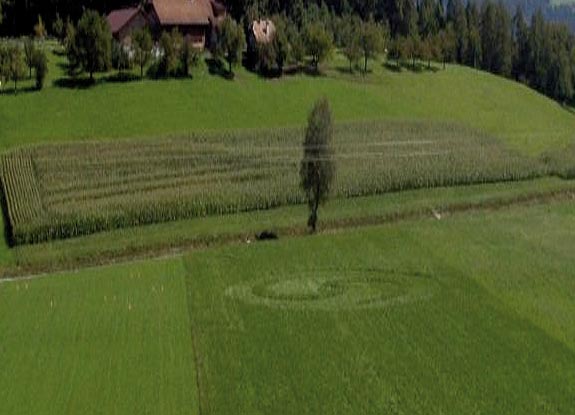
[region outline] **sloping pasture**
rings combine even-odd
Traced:
[[[263,209],[304,202],[298,183],[303,129],[278,129],[191,135],[187,137],[143,141],[95,142],[30,147],[12,151],[3,157],[0,173],[7,200],[7,208],[14,244],[24,244],[88,234],[111,229],[211,215]],[[336,178],[333,191],[334,197],[354,197],[409,189],[526,179],[542,175],[543,169],[537,161],[508,149],[497,140],[466,127],[434,123],[369,122],[336,126],[334,139]]]

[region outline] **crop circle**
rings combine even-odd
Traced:
[[[386,307],[425,300],[431,297],[434,291],[434,283],[432,278],[422,273],[380,269],[358,270],[331,270],[327,269],[284,275],[256,280],[232,286],[226,290],[226,295],[231,298],[255,305],[259,305],[277,308],[300,309],[362,309]]]

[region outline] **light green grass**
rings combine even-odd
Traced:
[[[210,414],[248,413],[317,414],[435,414],[454,413],[556,414],[572,412],[575,383],[575,263],[567,248],[575,243],[574,225],[575,209],[570,202],[554,208],[543,206],[461,216],[443,221],[425,220],[392,225],[344,234],[306,238],[254,246],[234,247],[190,255],[187,260],[190,316],[198,334],[198,351],[202,357],[200,371],[203,405]]]
[[[49,278],[0,284],[0,413],[33,415],[94,414],[140,415],[145,414],[198,414],[195,368],[190,333],[182,265],[180,261],[162,262],[158,261],[82,271],[76,274],[53,276]]]
[[[193,130],[268,127],[304,125],[308,112],[314,101],[323,96],[329,97],[337,122],[363,119],[426,120],[457,122],[502,138],[517,148],[532,153],[564,145],[572,141],[575,117],[556,103],[529,89],[511,81],[464,67],[450,66],[445,71],[414,73],[406,70],[399,74],[383,69],[381,61],[370,63],[373,73],[366,77],[341,74],[336,68],[346,68],[346,62],[338,55],[325,69],[326,76],[314,77],[300,75],[277,80],[265,80],[238,68],[236,80],[230,81],[209,74],[204,66],[197,69],[193,80],[150,81],[126,83],[105,83],[89,89],[73,89],[48,87],[42,92],[0,96],[0,147],[5,148],[31,143],[100,138],[151,137],[160,135],[188,133]],[[50,82],[62,75],[53,62]],[[64,59],[51,54],[50,60]]]
[[[575,208],[572,201],[526,207],[396,223],[351,232],[216,249],[167,260],[141,262],[0,284],[0,413],[49,414],[196,414],[201,405],[202,414],[382,414],[498,413],[513,414],[570,414],[575,378],[575,263],[570,248],[575,242]],[[196,374],[194,352],[199,362]]]

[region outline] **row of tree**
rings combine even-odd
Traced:
[[[386,49],[389,58],[397,60],[398,65],[423,60],[430,64],[432,60],[443,62],[455,62],[518,80],[561,102],[573,100],[575,80],[575,38],[565,26],[545,21],[541,12],[535,13],[528,23],[519,7],[513,17],[501,2],[486,1],[480,6],[472,1],[465,3],[461,0],[448,0],[445,8],[441,0],[395,0],[363,2],[365,8],[351,1],[313,3],[306,8],[295,7],[301,2],[233,0],[231,10],[248,23],[271,12],[280,11],[274,18],[278,31],[277,41],[270,45],[260,45],[258,55],[260,68],[267,72],[276,59],[276,70],[292,54],[291,59],[297,62],[301,45],[316,65],[322,55],[312,53],[314,40],[320,40],[322,52],[338,46],[349,60],[351,71],[363,57],[363,70],[367,72],[367,60]],[[360,19],[367,11],[369,11],[367,19]],[[346,10],[354,13],[341,16]],[[303,33],[302,39],[298,38],[297,33]],[[234,3],[243,7],[233,7]]]
[[[0,86],[3,82],[12,81],[14,84],[14,91],[18,91],[18,82],[26,78],[27,74],[29,79],[35,74],[35,85],[38,90],[43,88],[46,75],[48,71],[48,65],[46,53],[41,49],[37,48],[33,39],[29,38],[25,40],[23,49],[19,44],[0,44]]]

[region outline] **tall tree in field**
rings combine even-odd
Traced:
[[[331,35],[325,28],[323,24],[319,23],[312,23],[306,28],[305,39],[306,51],[312,58],[312,62],[315,72],[319,72],[319,64],[328,58],[332,52],[333,48],[333,40]]]
[[[343,20],[341,34],[341,38],[343,46],[342,51],[349,63],[349,69],[350,73],[353,72],[353,68],[358,62],[362,54],[360,42],[360,29],[362,23],[360,17],[348,15]]]
[[[111,57],[112,37],[109,26],[105,18],[104,18],[95,11],[87,10],[84,13],[78,23],[75,35],[75,50],[77,61],[83,70],[89,73],[91,81],[93,78],[95,72],[107,70],[111,65]]]
[[[230,16],[227,16],[218,29],[217,52],[216,50],[218,56],[223,56],[227,62],[230,75],[233,75],[232,68],[233,70],[233,65],[241,61],[242,53],[246,45],[245,36],[242,27],[235,22]]]
[[[447,7],[447,24],[451,23],[455,32],[456,40],[456,58],[457,62],[461,63],[465,62],[468,45],[468,25],[466,13],[462,0],[449,0]]]
[[[25,63],[22,54],[21,49],[17,46],[10,46],[7,51],[7,72],[8,78],[14,82],[14,92],[17,92],[17,87],[18,81],[25,77]]]
[[[523,14],[522,8],[519,5],[513,18],[513,32],[514,48],[512,70],[513,77],[518,81],[526,77],[529,60],[530,51],[529,48],[529,30]]]
[[[151,35],[148,29],[139,29],[134,32],[132,36],[132,42],[134,49],[135,56],[134,54],[135,61],[140,68],[141,79],[143,79],[143,72],[144,68],[148,63],[151,57],[153,43]]]
[[[38,20],[35,26],[34,27],[34,31],[36,38],[40,39],[44,39],[46,37],[47,33],[42,17],[39,14],[38,19]]]
[[[468,31],[467,53],[466,60],[466,64],[474,68],[478,68],[481,58],[481,41],[480,20],[480,16],[478,8],[475,2],[472,1],[467,4],[466,11]]]
[[[39,49],[35,51],[33,62],[33,65],[35,69],[35,73],[36,87],[37,90],[41,90],[44,85],[46,75],[48,71],[48,62],[46,54],[43,50]]]
[[[440,25],[436,11],[437,6],[434,0],[422,0],[419,4],[419,11],[418,15],[419,19],[418,23],[420,35],[425,39],[435,35],[439,31]]]
[[[305,193],[310,212],[308,222],[308,226],[311,232],[316,232],[319,205],[327,199],[334,176],[335,172],[335,166],[333,158],[332,140],[333,132],[333,122],[330,107],[327,99],[321,99],[314,107],[309,117],[305,138],[303,145],[304,154],[300,169],[301,187]]]
[[[32,78],[32,71],[34,64],[34,60],[36,52],[35,44],[33,38],[29,37],[24,40],[24,48],[25,60],[27,67],[28,65],[29,73],[29,78]]]
[[[368,65],[368,60],[375,57],[385,49],[385,43],[387,36],[387,32],[384,27],[372,21],[362,23],[360,33],[360,43],[364,61],[364,73],[367,73]]]

